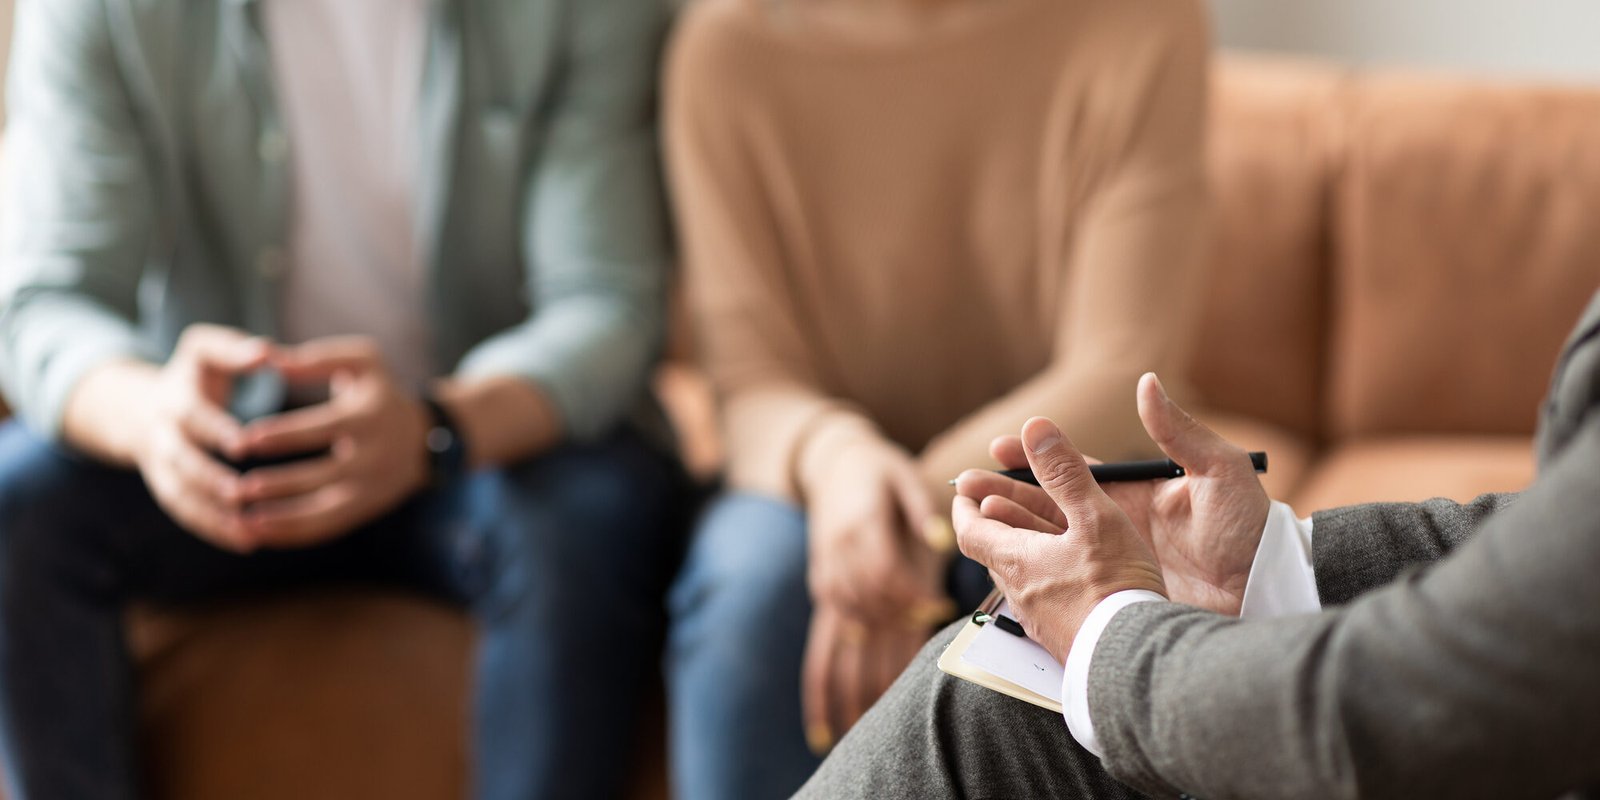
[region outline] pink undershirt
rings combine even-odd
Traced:
[[[417,386],[437,372],[428,355],[431,350],[426,275],[419,251],[414,217],[417,148],[415,116],[424,62],[428,0],[263,0],[264,28],[272,55],[273,77],[285,129],[262,140],[263,159],[286,158],[291,182],[288,235],[283,267],[281,333],[291,343],[337,334],[366,334],[376,338],[401,385]]]

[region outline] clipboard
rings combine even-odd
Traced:
[[[996,589],[985,600],[941,655],[937,663],[942,672],[1058,713],[1062,713],[1060,665],[1041,645],[1003,630],[992,622],[1005,611],[1005,597]],[[1054,691],[1043,691],[1049,685],[1053,685]]]

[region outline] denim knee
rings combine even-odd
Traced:
[[[674,506],[679,501],[682,484],[669,463],[640,444],[626,442],[567,447],[528,463],[474,475],[469,480],[466,536],[484,564],[472,601],[484,616],[493,618],[532,612],[541,614],[576,603],[601,612],[637,617],[645,607],[659,616],[661,598],[677,552]]]
[[[753,495],[733,493],[714,499],[696,526],[684,567],[671,591],[669,606],[672,615],[674,647],[705,649],[704,657],[726,649],[728,658],[735,661],[759,661],[767,654],[783,653],[801,647],[810,611],[806,579],[806,535],[804,515],[798,508],[776,500]]]
[[[107,519],[96,525],[96,514],[115,516],[117,498],[106,496],[108,469],[75,458],[30,433],[14,420],[0,427],[0,574],[8,601],[37,581],[55,580],[70,574],[81,588],[110,590],[114,577],[104,557],[110,546],[115,526]]]

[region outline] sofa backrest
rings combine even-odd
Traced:
[[[1211,282],[1191,376],[1212,408],[1254,416],[1318,443],[1373,436],[1446,433],[1529,434],[1535,426],[1537,409],[1564,336],[1600,282],[1600,89],[1525,85],[1382,72],[1365,74],[1303,63],[1236,57],[1220,59],[1215,72],[1210,147],[1216,226]]]
[[[1344,152],[1334,199],[1327,433],[1337,438],[1414,433],[1459,432],[1493,434],[1530,434],[1562,341],[1600,282],[1600,91],[1588,88],[1516,85],[1388,74],[1362,77],[1343,108]]]
[[[1209,406],[1274,424],[1309,440],[1318,436],[1322,416],[1329,194],[1337,149],[1337,117],[1331,110],[1343,88],[1342,72],[1330,67],[1270,59],[1221,58],[1214,68],[1209,150],[1214,219],[1210,274],[1190,377]]]

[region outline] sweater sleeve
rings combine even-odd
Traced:
[[[987,445],[996,434],[1015,433],[1031,415],[1051,416],[1084,451],[1109,460],[1155,452],[1137,417],[1134,396],[1138,375],[1151,370],[1166,374],[1170,386],[1183,362],[1204,260],[1207,202],[1203,160],[1209,38],[1200,6],[1186,2],[1153,4],[1150,12],[1123,20],[1143,27],[1138,33],[1116,38],[1121,44],[1085,101],[1097,133],[1069,169],[1088,183],[1072,233],[1069,263],[1044,265],[1040,268],[1065,270],[1063,312],[1057,324],[1052,360],[1041,372],[965,418],[929,443],[920,458],[929,480],[945,480],[967,467],[988,463]]]
[[[763,164],[747,144],[756,131],[737,81],[740,43],[725,34],[715,10],[690,9],[681,22],[666,64],[665,111],[669,182],[675,206],[686,287],[697,336],[698,353],[717,391],[731,482],[741,488],[798,501],[802,493],[797,481],[798,463],[809,445],[876,434],[875,425],[862,411],[828,393],[811,344],[815,339],[794,304],[767,192],[762,190]]]

